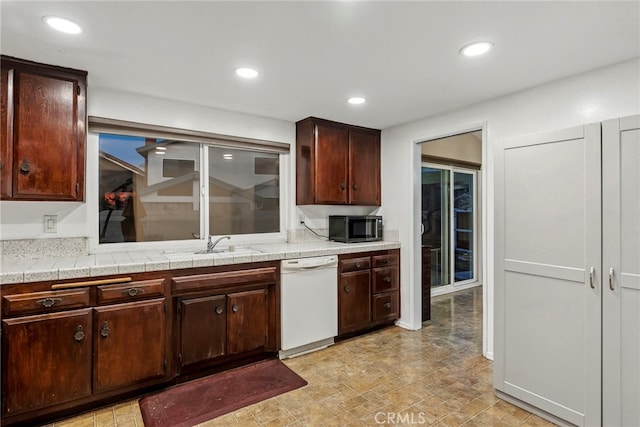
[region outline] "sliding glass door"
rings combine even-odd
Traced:
[[[476,195],[476,171],[439,165],[423,164],[422,169],[422,245],[431,248],[431,287],[453,286],[476,282],[476,226],[477,222]]]

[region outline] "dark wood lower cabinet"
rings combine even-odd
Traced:
[[[245,355],[269,352],[276,352],[279,348],[279,265],[267,268],[250,269],[233,274],[234,286],[229,285],[229,272],[224,272],[174,277],[172,280],[178,308],[177,328],[180,332],[177,350],[178,365],[181,373],[191,373],[200,369],[209,368]]]
[[[268,334],[268,288],[264,288],[229,294],[227,298],[227,311],[228,315],[227,330],[227,346],[229,354],[238,354],[266,347]]]
[[[264,287],[259,289],[235,293],[194,298],[180,299],[180,327],[181,335],[179,351],[179,358],[182,366],[186,366],[215,359],[221,356],[238,354],[267,347],[268,327],[268,288]]]
[[[398,298],[399,296],[397,292],[385,292],[387,293],[378,294],[373,297],[373,323],[395,320],[399,318],[399,303]]]
[[[71,416],[77,411],[111,403],[144,392],[252,361],[276,356],[280,346],[280,262],[259,263],[134,274],[130,277],[116,277],[125,283],[105,284],[103,278],[59,282],[42,282],[2,286],[1,336],[2,426],[28,426],[46,424],[58,418]]]
[[[2,398],[3,416],[8,416],[89,396],[92,392],[91,382],[92,360],[92,309],[81,309],[48,314],[36,315],[2,320]]]
[[[180,335],[179,356],[181,365],[186,366],[218,357],[226,354],[226,338],[227,322],[226,295],[216,295],[204,297],[180,300]]]
[[[166,333],[165,310],[165,297],[148,301],[143,301],[95,308],[94,317],[94,373],[93,378],[94,392],[101,392],[164,376],[166,372],[165,345]]]
[[[399,284],[399,250],[379,251],[344,255],[339,255],[338,291],[339,335],[351,334],[386,323],[392,322],[400,317]]]
[[[346,272],[340,274],[339,304],[340,308],[339,313],[339,333],[345,333],[364,328],[370,325],[371,321],[371,273],[369,269],[360,271]]]

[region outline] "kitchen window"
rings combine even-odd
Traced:
[[[98,133],[99,151],[99,244],[134,242],[175,241],[204,238],[208,235],[243,235],[281,232],[281,217],[280,154],[288,151],[288,145],[267,142],[264,146],[254,140],[226,140],[222,137],[191,133],[182,135],[172,128],[170,132],[124,123],[90,117],[90,131]]]

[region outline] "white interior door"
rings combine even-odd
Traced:
[[[601,261],[601,151],[600,124],[498,141],[496,148],[496,248],[494,385],[497,390],[576,425],[600,425],[601,369],[601,288],[598,283]]]
[[[605,271],[603,289],[603,426],[640,426],[640,116],[608,121],[603,124],[603,265]]]

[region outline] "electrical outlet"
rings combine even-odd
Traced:
[[[44,232],[47,233],[57,233],[57,215],[45,215],[43,216],[44,228]]]
[[[304,214],[300,214],[298,215],[299,221],[300,224],[304,224],[305,220],[305,216]]]

